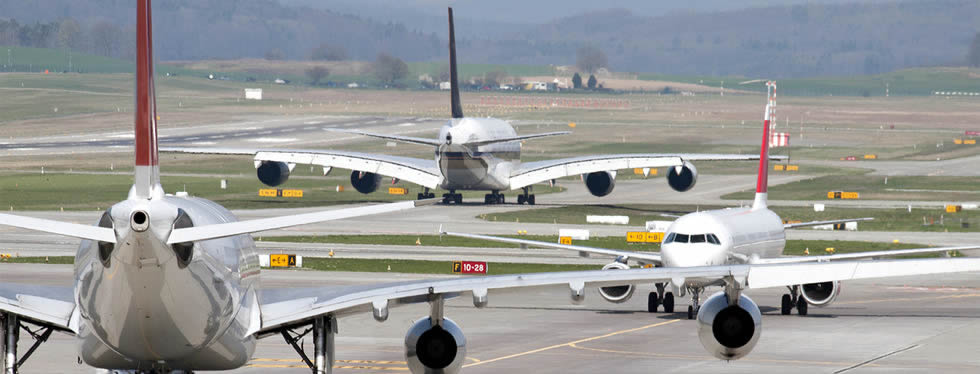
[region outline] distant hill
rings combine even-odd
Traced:
[[[554,19],[552,14],[568,14],[568,9],[559,12],[533,11],[542,5],[515,6],[516,2],[456,2],[460,62],[471,64],[573,65],[578,47],[597,44],[607,55],[612,71],[689,75],[765,77],[769,78],[872,75],[908,67],[962,65],[970,41],[980,29],[980,0],[880,0],[846,3],[835,0],[812,2],[781,0],[774,3],[758,0],[738,4],[785,4],[760,8],[738,9],[729,1],[717,12],[678,11],[676,7],[637,6],[639,10],[605,9]],[[371,61],[381,51],[412,62],[445,62],[446,41],[437,30],[446,28],[440,14],[448,0],[407,0],[397,6],[423,8],[417,17],[406,11],[403,17],[395,17],[396,5],[388,12],[378,11],[379,0],[366,1],[364,13],[357,13],[356,1],[337,0],[311,7],[297,4],[317,4],[312,0],[235,0],[159,0],[154,3],[157,59],[185,60],[260,58],[275,50],[285,59],[308,60],[311,50],[322,42],[343,47],[351,60]],[[131,58],[134,3],[128,0],[50,0],[38,1],[0,0],[0,19],[15,19],[22,25],[38,22],[58,22],[69,17],[78,20],[92,45],[92,27],[102,21],[119,25],[106,56]],[[468,19],[479,19],[490,4],[513,7],[515,24],[499,19],[468,23]],[[56,29],[27,47],[56,47]],[[18,36],[0,28],[0,46],[16,42]],[[615,0],[600,6],[635,5],[638,0]],[[596,5],[570,4],[569,9],[594,9]],[[722,0],[697,5],[699,10]],[[337,10],[322,8],[336,3]]]

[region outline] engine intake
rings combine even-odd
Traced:
[[[666,178],[670,187],[676,191],[681,192],[686,192],[695,186],[697,179],[697,170],[694,165],[686,161],[680,166],[668,168],[668,170]]]
[[[257,175],[259,180],[264,184],[271,187],[276,187],[286,182],[289,178],[290,170],[288,164],[282,162],[268,161],[262,161],[257,168]]]
[[[613,303],[622,303],[628,301],[632,296],[635,290],[635,285],[623,285],[621,286],[612,286],[600,287],[598,290],[599,294],[606,300]],[[620,262],[614,262],[604,266],[601,270],[627,270],[631,268],[629,266]]]
[[[602,171],[600,172],[595,172],[586,174],[584,180],[586,186],[591,194],[598,197],[602,197],[607,195],[612,192],[615,186],[615,174],[607,171]]]
[[[723,291],[712,296],[701,306],[697,316],[699,339],[707,351],[717,358],[729,361],[738,359],[745,356],[753,349],[761,334],[761,312],[756,304],[745,295],[740,295],[737,304],[729,306],[728,297]]]
[[[433,325],[431,317],[424,317],[414,323],[405,336],[406,360],[410,371],[414,374],[435,373],[454,374],[459,372],[465,359],[465,338],[459,326],[451,320],[444,317],[440,325]]]
[[[839,280],[819,283],[805,284],[800,286],[801,294],[805,301],[811,305],[821,307],[826,306],[833,302],[839,294],[841,289]]]
[[[377,174],[368,172],[353,171],[351,174],[350,180],[353,187],[359,192],[363,194],[368,194],[377,190],[381,182],[381,176]]]

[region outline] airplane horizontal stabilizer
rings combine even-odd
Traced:
[[[15,227],[36,231],[44,232],[77,238],[111,243],[115,243],[116,239],[113,229],[89,225],[85,225],[66,222],[0,213],[0,225]]]
[[[498,138],[486,140],[458,143],[458,144],[470,146],[480,146],[492,144],[502,143],[526,140],[530,139],[563,135],[569,134],[572,132],[564,131],[559,132],[554,132],[533,134],[502,138]]]
[[[332,132],[336,132],[354,134],[391,140],[414,144],[427,145],[437,147],[442,145],[442,141],[435,139],[431,139],[415,137],[395,135],[380,134],[355,130],[343,129],[328,129]]]

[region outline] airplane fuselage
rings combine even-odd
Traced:
[[[101,368],[146,370],[155,368],[207,370],[223,370],[237,368],[247,363],[255,349],[255,338],[249,330],[260,325],[257,296],[260,268],[252,237],[245,235],[201,241],[179,251],[165,242],[173,227],[199,226],[237,221],[236,217],[216,203],[201,198],[162,196],[151,200],[129,199],[113,206],[100,221],[100,226],[114,228],[118,243],[113,247],[86,240],[79,247],[75,262],[75,293],[79,356],[89,365]],[[137,224],[139,211],[149,217],[144,228]]]
[[[439,138],[447,144],[436,149],[435,158],[444,179],[440,188],[450,190],[509,190],[511,172],[520,165],[521,142],[516,141],[477,146],[464,144],[466,143],[514,137],[518,134],[508,122],[493,118],[463,118],[450,120],[440,129]]]

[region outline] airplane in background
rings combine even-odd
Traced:
[[[768,98],[763,124],[763,137],[755,198],[751,207],[731,208],[696,212],[684,215],[673,222],[666,231],[659,253],[614,250],[493,236],[441,231],[445,235],[510,243],[536,247],[553,248],[576,251],[584,255],[595,254],[617,257],[615,261],[604,266],[603,270],[628,270],[631,259],[639,265],[672,268],[715,266],[734,264],[781,264],[836,261],[972,250],[980,248],[976,246],[939,247],[815,256],[783,257],[786,240],[785,229],[871,220],[873,218],[860,218],[784,224],[780,217],[767,207],[769,123],[775,112],[775,82],[767,82]],[[669,281],[672,291],[666,291],[666,284],[656,284],[657,291],[648,294],[648,312],[656,312],[660,304],[668,314],[674,312],[674,294],[684,295],[689,292],[693,300],[688,309],[688,318],[692,320],[700,308],[700,298],[705,288],[722,284],[720,279],[680,279]],[[787,286],[790,292],[782,296],[781,313],[788,316],[795,306],[799,315],[807,315],[809,305],[826,306],[833,302],[840,292],[840,282],[821,282]],[[631,298],[635,289],[632,285],[599,288],[599,293],[605,300],[615,303],[623,303]]]
[[[521,141],[570,133],[556,132],[519,135],[509,122],[493,118],[464,117],[462,109],[458,81],[453,16],[451,8],[449,14],[449,48],[452,118],[442,126],[437,139],[381,134],[351,130],[340,131],[389,140],[435,147],[435,160],[331,150],[288,150],[186,147],[162,147],[163,152],[202,154],[253,155],[259,181],[269,186],[278,186],[286,182],[296,164],[321,165],[325,176],[334,168],[351,169],[350,181],[355,190],[365,194],[373,192],[381,185],[383,176],[392,178],[393,183],[402,180],[423,186],[425,191],[418,194],[418,199],[435,198],[430,189],[439,188],[450,191],[443,195],[443,203],[461,204],[462,196],[457,190],[492,191],[485,196],[485,204],[500,204],[506,202],[502,190],[523,190],[516,200],[520,204],[535,205],[534,184],[552,181],[563,177],[580,175],[592,196],[602,197],[612,192],[618,170],[640,168],[645,169],[667,167],[666,181],[675,191],[684,192],[694,187],[698,174],[692,161],[755,160],[756,155],[718,154],[622,154],[587,156],[521,163]]]
[[[236,369],[247,364],[255,352],[257,339],[281,336],[316,374],[332,373],[338,318],[368,311],[381,323],[389,317],[389,307],[412,303],[429,303],[429,315],[416,320],[405,336],[405,352],[408,369],[413,373],[459,373],[465,358],[466,340],[459,326],[445,315],[444,299],[471,294],[475,308],[487,306],[491,290],[568,284],[573,302],[583,300],[585,286],[605,286],[686,279],[721,279],[726,291],[708,300],[701,314],[711,306],[713,314],[704,316],[699,332],[703,344],[718,357],[729,360],[746,355],[758,340],[761,324],[759,308],[741,293],[742,289],[890,276],[915,275],[980,270],[980,259],[928,259],[864,262],[743,265],[522,274],[428,280],[352,286],[262,288],[257,253],[249,233],[363,215],[387,213],[415,207],[419,202],[404,202],[243,221],[218,204],[201,198],[166,195],[160,184],[153,71],[151,0],[139,0],[136,7],[137,45],[134,183],[126,199],[108,209],[94,226],[0,213],[0,225],[83,239],[75,257],[73,283],[69,285],[0,282],[0,368],[6,374],[14,374],[54,331],[77,337],[78,359],[95,368],[141,372],[183,372]],[[34,337],[34,343],[21,358],[17,354],[22,329]],[[314,352],[310,358],[300,341],[310,333]]]

